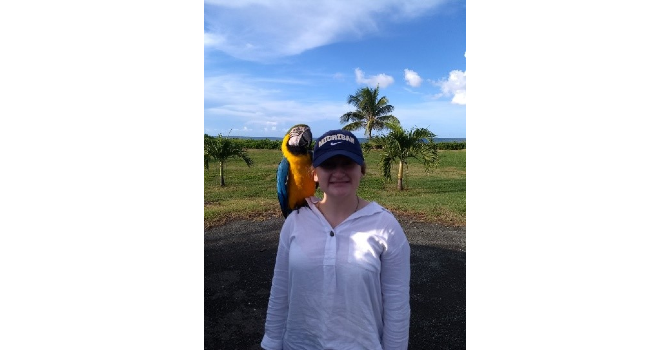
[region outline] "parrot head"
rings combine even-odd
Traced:
[[[289,151],[294,155],[305,154],[309,153],[309,149],[311,145],[312,141],[312,135],[311,130],[309,126],[304,124],[297,124],[290,129],[288,133],[288,138],[286,146]]]

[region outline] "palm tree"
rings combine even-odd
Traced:
[[[246,149],[245,151],[240,144],[233,142],[230,138],[225,138],[220,134],[215,138],[206,134],[205,133],[204,150],[204,165],[206,169],[209,169],[209,162],[213,159],[219,161],[219,166],[220,186],[225,186],[225,182],[223,174],[223,164],[230,159],[239,158],[243,160],[250,168],[254,161],[247,155]]]
[[[212,157],[211,158],[209,151],[207,150],[213,147],[212,143],[216,142],[214,137],[207,134],[204,134],[204,165],[206,169],[209,169],[209,163]]]
[[[391,179],[391,168],[393,163],[398,162],[398,171],[397,190],[404,190],[403,179],[407,160],[411,157],[423,161],[426,171],[436,166],[439,159],[436,145],[433,141],[435,134],[425,128],[413,128],[408,131],[403,129],[399,124],[388,124],[390,131],[387,135],[376,138],[374,142],[382,145],[381,169],[384,177],[389,180]]]
[[[365,130],[365,136],[370,140],[372,130],[381,130],[386,129],[389,123],[399,123],[398,119],[391,114],[394,108],[389,102],[386,95],[378,99],[379,89],[378,85],[373,91],[368,87],[358,89],[355,95],[349,95],[347,103],[356,107],[356,111],[348,112],[341,116],[340,121],[341,124],[350,123],[343,127],[344,130],[353,131],[361,129]]]

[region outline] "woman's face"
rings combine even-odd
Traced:
[[[328,159],[315,168],[314,176],[314,180],[319,182],[319,187],[326,195],[336,197],[344,197],[356,193],[362,177],[362,173],[361,166],[348,157],[339,155]]]

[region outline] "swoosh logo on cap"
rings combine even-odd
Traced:
[[[338,142],[330,142],[330,146],[331,144],[333,146],[343,142],[344,141],[340,141]]]

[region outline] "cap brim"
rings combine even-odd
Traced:
[[[341,155],[345,156],[351,159],[358,164],[362,166],[363,164],[363,159],[360,155],[356,155],[355,153],[344,150],[332,150],[326,152],[322,154],[317,158],[313,159],[313,167],[317,167],[325,161],[330,158],[334,156]]]

